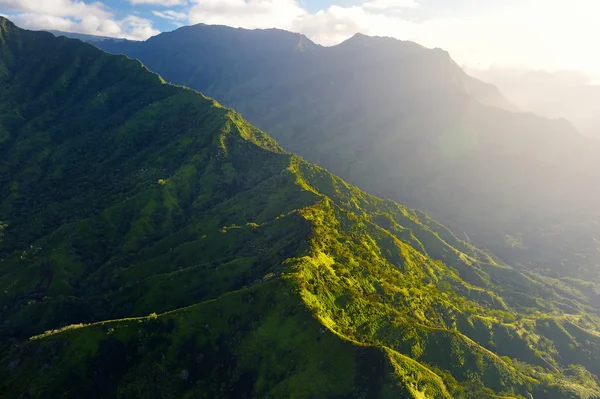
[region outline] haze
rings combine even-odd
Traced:
[[[569,70],[557,71],[529,70],[525,69],[493,67],[485,70],[475,69],[467,69],[468,73],[477,78],[497,85],[504,94],[520,109],[530,111],[551,118],[567,118],[581,133],[595,137],[600,137],[600,85],[593,79],[592,75]]]

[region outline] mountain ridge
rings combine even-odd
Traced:
[[[243,37],[247,45],[240,51],[228,36],[210,36],[210,26],[204,26],[188,36],[181,32],[163,35],[162,47],[149,42],[100,46],[110,53],[124,53],[140,59],[170,82],[186,85],[201,91],[238,110],[251,122],[272,134],[283,147],[325,167],[368,192],[426,210],[456,232],[464,231],[479,246],[484,247],[511,264],[542,270],[566,277],[599,280],[595,267],[600,259],[593,237],[599,237],[596,218],[600,194],[593,183],[599,179],[596,159],[600,153],[597,143],[585,139],[569,124],[521,112],[508,102],[496,88],[470,77],[442,50],[432,50],[392,39],[358,37],[358,41],[370,43],[369,47],[341,45],[317,48],[306,53],[294,54],[283,45],[281,53],[267,54],[255,31],[229,29],[228,35]],[[216,45],[228,50],[225,55],[211,48]],[[184,46],[188,50],[183,54],[177,51]],[[565,267],[564,262],[574,263],[574,267]],[[555,235],[557,224],[562,231]],[[585,214],[591,218],[584,224]],[[168,64],[163,59],[175,60]]]
[[[600,344],[597,308],[575,284],[507,267],[464,241],[421,211],[369,195],[327,171],[285,151],[265,133],[249,124],[236,112],[192,90],[168,84],[137,61],[107,54],[80,41],[17,29],[0,18],[0,82],[0,122],[10,138],[0,143],[0,217],[6,224],[0,254],[0,395],[11,397],[289,397],[386,398],[519,398],[531,393],[537,398],[599,397],[600,391],[596,379]]]

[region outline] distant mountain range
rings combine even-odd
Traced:
[[[67,32],[56,30],[47,30],[52,34],[57,37],[63,36],[69,38],[77,39],[91,43],[101,42],[107,40],[119,42],[126,40],[122,38],[117,38],[87,34],[79,33]]]
[[[551,118],[565,118],[573,122],[578,130],[588,136],[600,138],[600,84],[593,81],[593,77],[573,71],[563,71],[549,72],[502,68],[492,68],[488,70],[469,70],[473,75],[483,80],[491,82],[497,85],[520,107]]]
[[[135,60],[108,54],[80,41],[21,29],[0,17],[0,363],[0,398],[389,398],[556,399],[600,397],[600,325],[598,297],[591,282],[554,278],[506,265],[464,241],[424,213],[367,194],[324,169],[283,150],[272,138],[247,122],[238,113],[191,89],[172,86]],[[471,124],[482,109],[502,118],[511,114],[476,103],[467,92],[488,92],[499,102],[498,92],[463,75],[442,51],[428,51],[413,44],[358,37],[340,47],[324,63],[320,49],[302,37],[278,31],[247,32],[220,28],[206,30],[214,39],[196,47],[206,62],[196,68],[195,82],[211,76],[213,87],[248,96],[247,109],[267,102],[265,95],[277,93],[281,108],[299,105],[290,125],[300,127],[300,117],[311,125],[297,132],[281,128],[290,145],[302,136],[315,157],[326,163],[325,148],[331,151],[334,162],[353,147],[349,170],[369,172],[368,154],[378,154],[382,165],[394,158],[432,164],[420,172],[424,179],[439,166],[428,147],[401,148],[389,137],[401,131],[404,143],[426,139],[442,144],[448,170],[473,148],[490,149],[487,134],[465,135],[450,128],[451,137],[477,138],[474,148],[424,130],[395,129],[398,113],[376,107],[395,99],[392,84],[414,95],[403,100],[410,112],[446,104],[451,115],[431,112],[432,126],[453,119],[456,110]],[[403,49],[373,71],[372,58],[355,55],[358,50],[374,57],[381,42]],[[379,170],[370,179],[398,184],[397,175],[415,173],[409,169]],[[261,55],[237,34],[261,35]],[[403,62],[403,72],[393,81],[388,73],[396,57]],[[236,38],[235,50],[214,40],[224,34]],[[371,72],[368,83],[378,85],[376,93],[354,70]],[[347,97],[345,104],[331,102],[326,111],[319,106],[340,98],[340,91]],[[281,120],[275,107],[263,120]],[[451,83],[436,69],[457,74]],[[357,114],[365,108],[376,111],[362,120]],[[379,118],[380,130],[360,130],[373,123]],[[297,94],[314,92],[331,97],[313,98]],[[218,68],[209,59],[229,59]],[[312,64],[336,67],[334,74]],[[333,133],[317,129],[330,122]],[[425,97],[421,88],[431,89],[432,98]],[[286,82],[290,69],[297,80]],[[287,58],[287,68],[277,68]]]
[[[456,234],[492,251],[495,255],[516,266],[544,270],[551,274],[599,281],[600,252],[598,248],[600,201],[600,143],[581,135],[566,120],[552,120],[521,112],[506,100],[495,87],[470,77],[442,49],[428,49],[411,42],[358,35],[334,47],[320,47],[302,35],[278,30],[247,30],[216,26],[197,25],[158,35],[144,42],[101,42],[97,45],[106,51],[136,58],[170,82],[197,89],[238,110],[253,123],[268,132],[286,148],[326,168],[371,193],[424,209],[450,227]]]

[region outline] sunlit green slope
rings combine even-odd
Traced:
[[[549,120],[527,113],[516,112],[495,87],[470,77],[441,48],[429,49],[411,42],[359,34],[336,46],[322,48],[299,34],[278,30],[250,30],[199,24],[160,34],[144,42],[104,41],[94,43],[107,51],[136,58],[170,82],[198,90],[239,111],[254,125],[268,132],[285,148],[330,171],[367,192],[425,210],[461,237],[489,250],[509,264],[550,275],[569,277],[596,283],[595,290],[600,291],[600,219],[600,142],[580,135],[566,120]]]
[[[81,42],[22,30],[0,18],[0,127],[0,219],[2,223],[0,251],[0,397],[137,398],[242,398],[246,397],[409,398],[585,398],[599,397],[600,341],[597,308],[581,291],[550,278],[521,274],[462,241],[424,214],[364,193],[331,174],[281,149],[272,139],[243,120],[238,114],[193,91],[167,84],[133,60],[107,54]]]

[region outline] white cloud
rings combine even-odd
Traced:
[[[348,7],[331,6],[329,9],[319,11],[315,14],[309,15],[305,15],[295,21],[293,25],[294,29],[303,33],[316,42],[325,45],[331,45],[336,44],[350,37],[358,32],[369,33],[369,21],[367,17],[367,12],[360,6]],[[374,14],[373,18],[378,18]]]
[[[183,5],[188,3],[188,0],[128,0],[131,4],[135,5],[144,4],[156,5],[169,6]]]
[[[189,21],[192,23],[221,24],[235,27],[256,28],[269,28],[276,27],[284,29],[291,29],[294,23],[297,19],[307,15],[307,12],[299,6],[295,0],[193,0],[196,4],[191,9],[189,13]]]
[[[182,12],[178,12],[171,10],[164,11],[164,12],[153,10],[152,13],[156,16],[173,21],[182,21],[187,20],[188,16],[186,13]]]
[[[0,6],[4,9],[10,11],[26,12],[51,16],[58,17],[64,17],[68,16],[82,18],[90,15],[107,18],[112,15],[103,3],[97,2],[88,4],[82,1],[70,0],[0,0]]]
[[[124,38],[135,40],[142,40],[160,33],[160,32],[152,27],[152,21],[134,16],[129,16],[121,20],[101,19],[92,15],[77,21],[70,18],[56,17],[56,16],[27,13],[19,13],[9,17],[14,23],[23,28],[35,30],[57,30],[71,32],[91,34],[113,37]]]
[[[419,3],[415,0],[372,0],[366,2],[362,4],[362,8],[369,10],[374,10],[384,12],[393,12],[408,8],[419,8]]]
[[[17,25],[27,29],[38,30],[42,29],[53,30],[58,30],[114,37],[120,37],[138,40],[142,40],[161,32],[154,29],[150,20],[131,15],[121,19],[116,19],[109,7],[100,2],[87,3],[82,1],[72,0],[0,0],[0,5],[3,9],[14,12],[6,15]]]
[[[49,15],[44,15],[25,13],[9,16],[7,17],[12,20],[18,26],[28,29],[48,29],[55,30],[70,31],[74,28],[75,24],[73,21],[68,19]]]
[[[131,15],[120,21],[119,21],[124,30],[129,38],[139,39],[146,39],[152,36],[155,36],[161,32],[153,28],[152,21],[147,19],[132,15]]]

